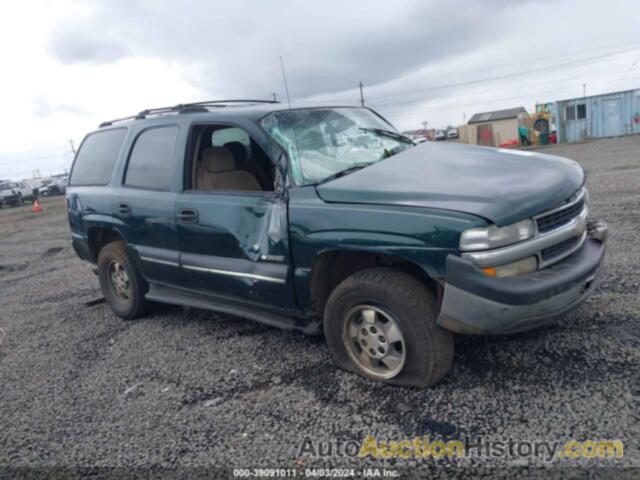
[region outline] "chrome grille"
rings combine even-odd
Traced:
[[[584,195],[581,195],[577,200],[562,207],[555,209],[551,212],[540,216],[536,218],[537,226],[539,232],[542,233],[548,232],[568,223],[577,216],[583,209],[585,202]]]
[[[534,256],[538,259],[538,269],[543,269],[560,261],[570,255],[582,246],[587,237],[586,226],[588,214],[587,199],[587,191],[583,188],[564,204],[533,217],[537,230],[533,238],[520,242],[491,250],[463,253],[463,257],[471,258],[474,263],[481,268],[502,265]]]
[[[541,255],[543,261],[547,262],[564,253],[569,251],[581,241],[581,237],[576,236],[568,239],[552,246],[542,250]]]

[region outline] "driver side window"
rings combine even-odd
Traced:
[[[192,127],[191,137],[193,141],[191,156],[191,171],[189,176],[190,184],[186,186],[189,190],[208,191],[236,191],[255,192],[274,191],[275,169],[268,156],[243,128],[220,125],[201,125]]]

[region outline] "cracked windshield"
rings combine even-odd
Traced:
[[[283,111],[272,113],[262,121],[262,125],[273,138],[286,150],[291,163],[293,179],[297,185],[315,184],[330,180],[390,157],[412,146],[413,142],[399,133],[388,123],[368,109],[358,108],[315,108]]]

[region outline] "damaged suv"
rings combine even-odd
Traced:
[[[424,387],[438,382],[451,367],[454,354],[454,334],[504,334],[536,327],[577,307],[589,295],[604,254],[607,229],[605,222],[588,220],[588,198],[583,171],[576,162],[547,155],[455,144],[428,142],[417,146],[372,109],[351,107],[287,108],[275,102],[230,101],[197,103],[143,111],[132,117],[106,122],[84,139],[75,160],[66,194],[73,247],[82,259],[95,263],[103,294],[114,313],[127,320],[142,316],[151,302],[185,305],[238,315],[277,327],[323,334],[336,364],[371,379],[394,384]]]

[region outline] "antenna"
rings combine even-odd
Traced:
[[[359,82],[360,98],[360,102],[362,107],[366,106],[365,105],[365,100],[363,94],[363,85],[362,81]]]
[[[280,60],[283,78],[287,100],[289,108],[291,108],[291,103],[288,86],[285,69],[284,61],[282,56],[280,56]]]

